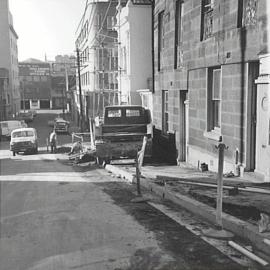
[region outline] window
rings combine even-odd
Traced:
[[[107,16],[107,28],[108,30],[112,30],[115,25],[115,17],[113,16]]]
[[[13,138],[22,137],[30,137],[34,136],[34,133],[31,131],[16,131],[18,132],[13,132],[12,135]]]
[[[168,92],[167,90],[163,90],[162,95],[162,129],[164,133],[167,133],[168,131],[169,126],[168,125],[168,119],[169,115],[168,106]]]
[[[35,75],[33,77],[33,81],[37,82],[40,81],[40,80],[39,76]]]
[[[120,67],[122,71],[122,72],[126,73],[127,69],[127,56],[126,47],[121,47],[120,50],[121,55],[120,56]]]
[[[176,68],[180,67],[183,61],[182,58],[181,42],[182,26],[182,0],[178,0],[176,1],[175,20],[175,64],[175,68]]]
[[[47,80],[47,76],[40,76],[40,78],[42,82],[46,82]]]
[[[214,0],[202,0],[201,17],[201,35],[200,39],[201,41],[206,39],[212,36],[213,24],[213,12]]]
[[[95,21],[96,27],[97,27],[101,28],[102,24],[101,26],[103,18],[103,14],[99,13],[101,14],[98,14],[95,16],[96,20]]]
[[[126,112],[126,117],[133,117],[140,116],[140,110],[138,109],[127,109]]]
[[[255,25],[257,24],[257,1],[259,0],[245,0],[247,1],[242,0],[238,0],[238,14],[237,27],[239,27]]]
[[[113,110],[108,110],[108,117],[110,118],[121,117],[121,109],[111,109]]]
[[[208,131],[210,131],[215,130],[220,131],[221,123],[221,68],[220,67],[216,68],[209,69],[208,76],[208,106],[207,110],[208,114]]]
[[[164,11],[163,11],[159,13],[158,18],[158,70],[160,70],[161,69],[163,64],[162,57],[162,52],[164,48],[165,43],[164,32]]]

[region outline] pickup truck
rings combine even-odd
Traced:
[[[54,128],[57,134],[58,133],[68,133],[69,129],[69,122],[63,119],[58,118],[58,119],[55,120],[54,124]]]
[[[135,158],[138,150],[140,150],[142,146],[144,136],[148,136],[145,153],[145,156],[151,156],[152,142],[152,128],[150,111],[141,106],[129,105],[121,105],[117,106],[106,106],[104,112],[103,122],[100,126],[98,131],[96,131],[96,141],[95,139],[96,152],[99,159],[107,162],[112,159],[131,158]]]

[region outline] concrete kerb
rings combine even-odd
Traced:
[[[167,189],[166,186],[159,186],[146,179],[141,178],[141,185],[145,188],[153,192],[162,198],[169,200],[205,220],[215,225],[216,221],[216,210],[213,208],[184,195],[173,192]],[[255,226],[230,215],[223,213],[222,217],[223,225],[224,229],[232,232],[239,237],[249,240],[255,247],[263,252],[269,256],[270,256],[270,250],[268,245],[264,243],[264,239],[268,239],[266,235],[258,232],[258,228]],[[105,169],[116,175],[120,176],[126,180],[130,183],[136,183],[135,175],[125,170],[112,165],[106,165]]]
[[[106,163],[105,168],[106,170],[117,176],[119,176],[124,179],[128,182],[130,183],[134,183],[135,181],[135,176],[132,174],[128,172],[127,171],[117,167],[113,165],[107,164]]]

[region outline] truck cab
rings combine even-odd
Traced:
[[[96,142],[97,155],[109,159],[117,159],[122,157],[129,158],[134,158],[142,146],[143,139],[146,135],[148,139],[145,155],[151,155],[152,135],[152,128],[150,111],[141,106],[133,105],[120,105],[118,106],[109,106],[105,107],[103,124],[100,127],[100,134],[98,139]]]

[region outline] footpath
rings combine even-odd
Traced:
[[[246,176],[242,178],[231,175],[224,175],[223,180],[223,210],[222,219],[223,229],[232,232],[236,237],[240,238],[252,247],[254,253],[258,254],[268,262],[267,270],[270,263],[270,183],[262,183],[252,175],[243,174]],[[142,166],[140,185],[164,199],[169,200],[215,226],[216,220],[217,174],[209,171],[201,171],[182,162],[179,166]],[[131,183],[136,183],[136,171],[134,166],[126,165],[113,165],[107,164],[105,169]]]

